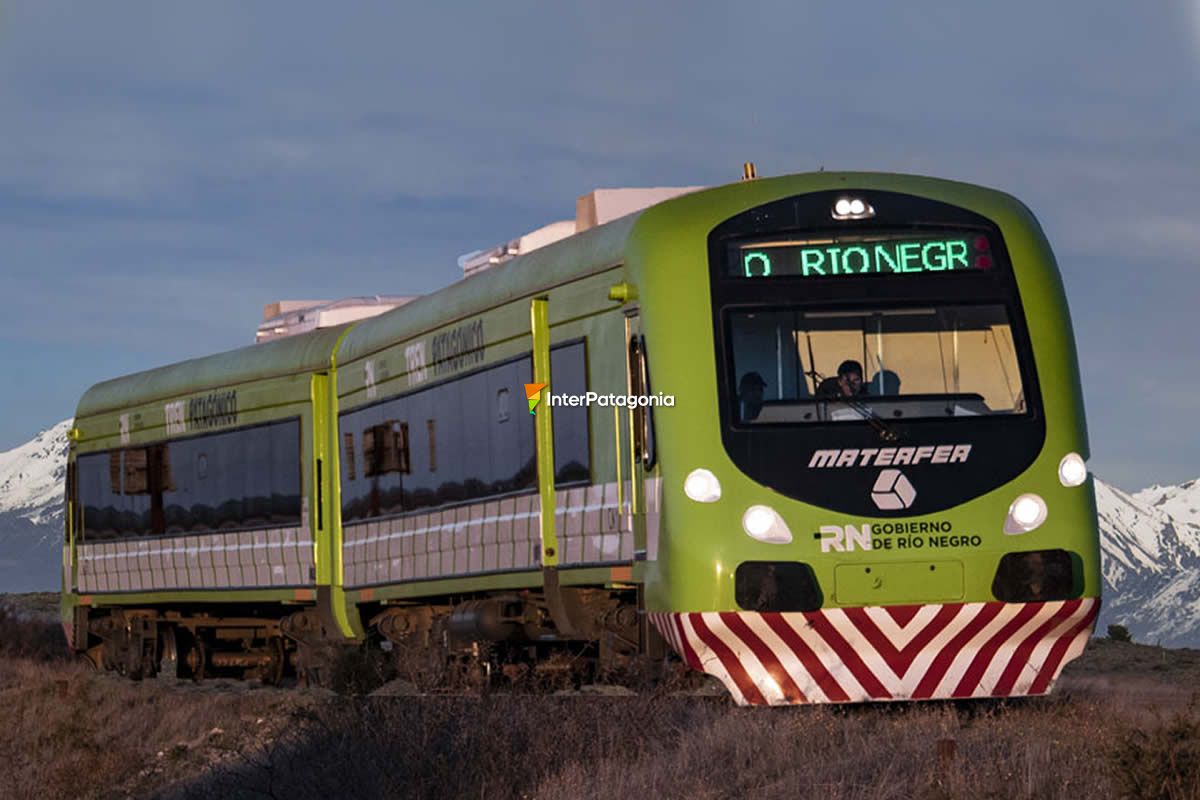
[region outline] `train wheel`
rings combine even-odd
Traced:
[[[103,662],[103,645],[97,645],[85,651],[79,652],[76,659],[77,663],[93,672],[99,672],[104,669]]]
[[[266,648],[271,655],[271,661],[261,668],[259,679],[264,685],[279,685],[283,677],[287,659],[285,650],[284,641],[281,637],[273,637],[267,641]]]
[[[180,677],[179,647],[175,629],[172,625],[163,625],[160,629],[159,644],[159,655],[157,667],[157,676],[161,681],[172,682]]]
[[[185,658],[185,662],[192,680],[197,683],[204,680],[208,663],[207,651],[203,641],[197,634],[193,639]]]

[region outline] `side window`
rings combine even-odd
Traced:
[[[343,464],[346,474],[346,479],[351,482],[356,480],[356,470],[354,440],[354,436],[353,432],[346,432],[343,437],[344,443],[344,450],[342,458]]]
[[[391,473],[409,474],[410,470],[407,423],[396,420],[388,420],[380,424],[371,426],[363,430],[364,476],[369,477]]]
[[[409,448],[408,426],[406,422],[390,422],[392,428],[393,448],[396,455],[396,471],[405,474],[411,474],[411,466]]]
[[[163,489],[162,513],[167,534],[198,533],[275,525],[293,525],[299,523],[301,499],[300,423],[295,419],[247,428],[238,429],[170,442],[162,474],[168,480]]]
[[[532,360],[527,357],[506,362],[369,407],[343,413],[338,419],[343,438],[342,518],[349,522],[531,489],[536,486],[535,421],[518,400],[523,384],[531,380]],[[557,484],[577,483],[590,480],[589,418],[586,407],[556,407],[554,415]],[[583,395],[587,390],[587,364],[583,341],[555,347],[551,354],[555,391]]]
[[[121,495],[125,493],[124,488],[123,476],[122,451],[116,450],[108,453],[108,468],[110,491],[112,495]]]
[[[492,454],[495,444],[492,439],[497,411],[494,396],[489,393],[488,370],[480,371],[454,381],[454,389],[459,403],[458,442],[454,445],[461,455],[458,461],[457,477],[461,482],[461,500],[475,500],[494,494]]]
[[[66,474],[65,497],[65,505],[68,515],[68,523],[64,528],[64,540],[73,527],[78,533],[77,522],[79,518],[79,512],[78,497],[76,485],[76,474],[77,466],[75,461],[68,461]]]
[[[119,475],[120,463],[119,450],[112,453],[85,454],[77,456],[78,491],[79,501],[83,509],[84,539],[90,541],[103,540],[115,536],[115,518],[117,511],[116,505],[120,494],[119,476],[114,487],[113,474]],[[113,471],[114,455],[116,467]]]
[[[300,429],[298,419],[134,448],[77,456],[74,488],[82,511],[83,539],[91,541],[161,534],[174,535],[299,522],[301,499]]]
[[[496,419],[497,423],[501,423],[508,422],[511,416],[510,409],[510,391],[506,388],[502,388],[496,392]]]
[[[488,442],[488,458],[490,466],[490,492],[496,494],[508,493],[531,488],[536,485],[536,463],[534,437],[534,417],[527,412],[522,389],[523,384],[531,380],[531,360],[526,358],[495,366],[486,372],[487,397],[494,398],[495,405],[489,419]]]
[[[428,471],[432,473],[437,471],[437,454],[436,419],[427,419],[426,423],[428,459]]]
[[[584,406],[556,406],[553,411],[553,425],[556,485],[590,481],[589,409]],[[584,341],[551,348],[551,381],[555,394],[585,395],[587,391],[587,361]]]

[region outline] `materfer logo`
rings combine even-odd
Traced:
[[[910,508],[915,499],[916,491],[909,479],[899,470],[893,469],[886,469],[881,471],[872,489],[871,496],[874,503],[880,510],[897,510]]]
[[[838,468],[884,466],[917,465],[927,462],[931,464],[945,464],[964,463],[968,460],[972,445],[966,444],[888,448],[836,449],[815,450],[808,465],[809,468]]]

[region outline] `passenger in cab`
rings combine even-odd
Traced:
[[[867,393],[876,396],[881,396],[896,395],[900,394],[900,388],[901,382],[899,377],[894,371],[885,369],[877,372],[871,379],[867,386]]]
[[[819,385],[816,393],[818,397],[854,397],[866,395],[866,387],[863,383],[863,370],[861,364],[854,360],[846,360],[841,363],[838,368],[837,376],[824,379]]]
[[[766,382],[758,372],[752,371],[744,374],[739,382],[738,395],[741,407],[741,421],[749,421],[756,419],[761,411],[764,399]]]

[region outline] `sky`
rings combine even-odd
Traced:
[[[318,3],[307,2],[105,3],[11,0],[0,6],[0,345],[7,380],[0,381],[0,451],[71,415],[80,394],[98,380],[251,343],[265,304],[280,299],[430,292],[460,277],[455,258],[574,214],[575,198],[597,187],[714,185],[738,179],[743,161],[755,161],[761,175],[840,169],[912,172],[994,186],[1022,198],[1043,223],[1064,275],[1080,356],[1095,473],[1126,489],[1200,477],[1196,306],[1200,298],[1200,0],[967,3],[692,2]]]

